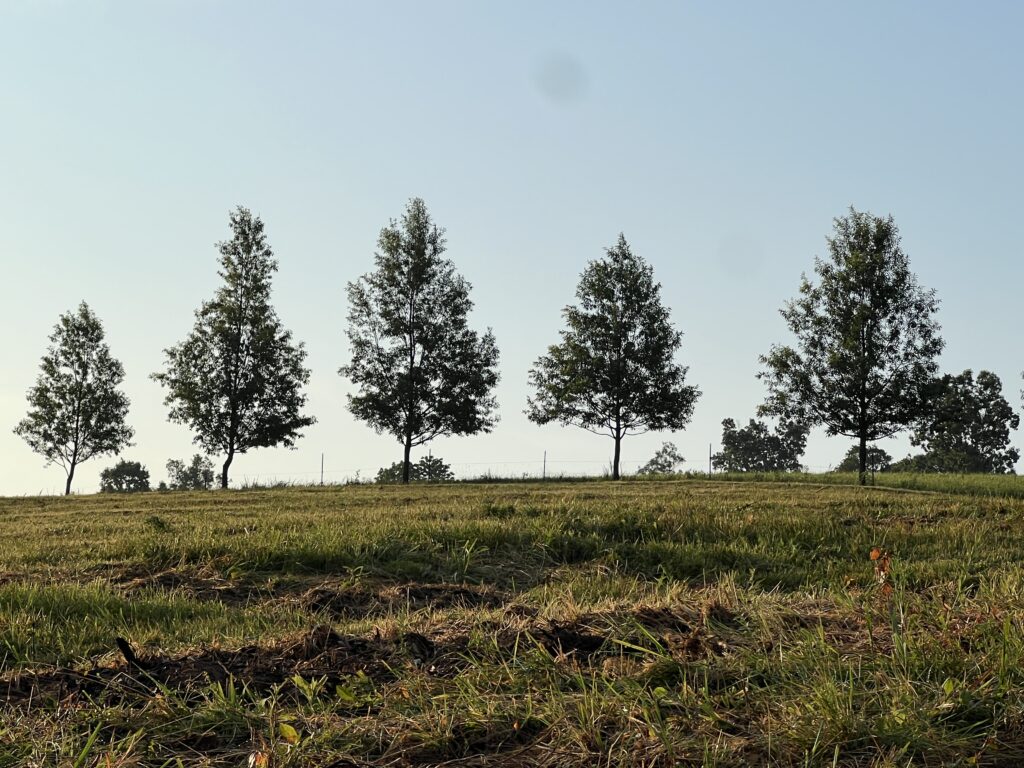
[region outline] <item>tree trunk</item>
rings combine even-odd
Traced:
[[[859,439],[859,475],[858,479],[859,485],[863,486],[867,484],[867,437],[866,433],[862,432]]]
[[[227,456],[222,468],[221,479],[221,489],[227,489],[228,487],[229,468],[233,460],[234,453],[234,449],[229,449]]]
[[[75,470],[75,463],[71,463],[68,471],[67,476],[65,491],[65,495],[70,495],[72,482],[74,476]]]
[[[403,473],[402,483],[407,485],[410,481],[411,467],[410,457],[411,451],[411,436],[407,436],[404,448]]]
[[[615,444],[614,453],[612,473],[612,480],[620,480],[620,472],[619,468],[621,451],[620,452],[621,444],[621,440],[622,436],[617,433],[614,437]]]

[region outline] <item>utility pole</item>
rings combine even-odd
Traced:
[[[708,472],[710,478],[712,471],[712,444],[709,444],[709,451],[708,458],[709,456]]]
[[[322,451],[321,457],[320,480],[320,486],[324,486],[324,454]]]
[[[545,449],[544,453],[543,458],[542,479],[546,479],[546,458],[547,452]]]

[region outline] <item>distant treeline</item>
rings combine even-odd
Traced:
[[[912,273],[894,220],[853,210],[835,220],[826,258],[814,259],[815,280],[802,276],[797,296],[780,309],[794,338],[789,345],[775,345],[759,359],[767,396],[757,415],[776,419],[775,427],[753,419],[740,429],[732,419],[723,420],[722,450],[712,461],[722,471],[797,471],[811,427],[857,440],[843,466],[856,470],[861,481],[894,463],[871,443],[908,429],[922,453],[896,465],[916,471],[1011,473],[1019,454],[1008,442],[1020,419],[1001,394],[1001,381],[990,372],[939,375],[937,359],[944,345],[936,319],[938,300]],[[423,200],[416,198],[380,232],[373,270],[347,285],[350,358],[338,371],[354,385],[347,408],[376,432],[390,434],[403,446],[402,462],[381,472],[404,483],[417,478],[411,450],[441,436],[489,433],[497,421],[498,346],[490,328],[481,333],[469,327],[471,286],[445,257],[445,231],[433,223]],[[315,419],[305,411],[309,378],[305,349],[282,324],[271,302],[271,278],[278,267],[260,218],[241,206],[230,214],[231,238],[218,244],[221,285],[196,311],[193,329],[180,343],[165,349],[165,366],[151,377],[164,387],[169,420],[186,425],[205,454],[222,456],[219,485],[227,488],[233,457],[261,447],[293,446]],[[672,323],[651,268],[620,235],[615,245],[585,266],[558,338],[528,371],[527,418],[538,424],[555,422],[610,436],[614,442],[611,478],[619,479],[622,438],[649,431],[682,430],[689,424],[700,393],[676,358],[683,336]],[[68,494],[78,465],[96,456],[119,453],[132,444],[123,368],[105,342],[102,323],[84,301],[77,309],[60,316],[29,398],[29,412],[15,429],[40,456],[65,468]],[[646,474],[673,470],[683,458],[669,444],[643,468]],[[212,464],[180,466],[182,478],[192,470],[207,487],[214,482]]]

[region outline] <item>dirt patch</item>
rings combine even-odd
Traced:
[[[378,681],[394,678],[391,665],[397,649],[394,642],[338,634],[328,627],[318,627],[303,635],[268,646],[251,645],[232,650],[212,648],[172,656],[156,655],[137,655],[125,641],[118,640],[122,658],[112,665],[95,667],[83,672],[66,668],[16,674],[0,682],[0,691],[8,705],[21,705],[33,700],[64,701],[102,696],[117,701],[154,694],[161,686],[181,690],[234,679],[259,692],[265,692],[298,674],[307,680],[325,678],[329,691],[353,675],[361,674]]]
[[[415,610],[426,608],[436,609],[457,608],[496,608],[504,604],[507,599],[503,594],[491,588],[449,584],[408,584],[394,586],[381,590],[378,594],[378,598],[389,602],[391,606],[406,605]]]
[[[158,591],[181,594],[202,601],[215,601],[234,606],[242,606],[274,596],[275,590],[268,584],[247,583],[236,579],[223,578],[215,569],[197,569],[177,568],[154,570],[138,565],[102,564],[87,571],[83,580],[106,580],[114,590],[129,596],[135,596],[148,591]]]
[[[610,658],[628,656],[647,658],[651,650],[680,662],[727,653],[729,646],[706,628],[669,609],[644,607],[628,611],[585,614],[568,621],[519,617],[508,614],[499,621],[472,621],[458,618],[418,632],[382,634],[379,629],[365,636],[341,634],[326,625],[268,645],[249,645],[236,649],[204,648],[173,655],[137,652],[130,643],[118,637],[114,662],[109,653],[84,670],[65,668],[17,672],[0,678],[0,706],[24,706],[33,702],[70,703],[88,698],[120,702],[146,699],[164,687],[183,692],[232,679],[254,691],[265,692],[283,684],[282,691],[297,693],[289,683],[296,674],[306,680],[323,680],[327,695],[356,675],[378,684],[393,681],[402,668],[414,668],[436,677],[452,677],[475,665],[472,638],[483,633],[491,636],[495,642],[487,647],[504,656],[513,656],[524,648],[539,647],[557,660],[598,667]]]
[[[445,584],[421,584],[415,583],[385,586],[374,590],[362,585],[333,585],[324,583],[311,588],[300,597],[300,603],[304,609],[314,613],[324,612],[336,618],[351,619],[384,616],[406,608],[410,610],[481,609],[497,608],[505,604],[509,598],[504,594],[491,588],[467,585]]]
[[[299,604],[303,610],[312,613],[324,613],[334,618],[347,620],[364,618],[383,614],[385,611],[373,592],[358,586],[319,585],[309,589],[299,597]]]

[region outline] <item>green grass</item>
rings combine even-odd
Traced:
[[[879,474],[892,488],[856,488],[844,476],[621,482],[317,488],[120,496],[0,499],[0,766],[303,766],[522,765],[558,766],[785,765],[1016,765],[1024,763],[1024,501],[1015,478],[933,478]],[[132,667],[118,651],[114,638],[127,638],[142,660]]]

